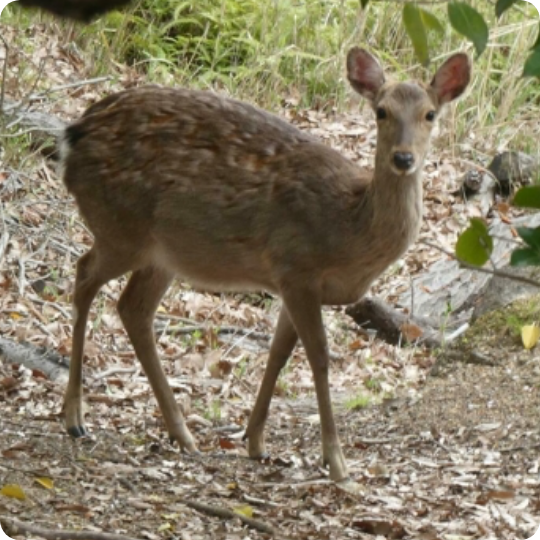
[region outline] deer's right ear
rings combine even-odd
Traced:
[[[347,56],[347,75],[350,83],[354,90],[369,100],[373,101],[382,85],[384,84],[385,80],[383,69],[376,58],[364,49],[354,47],[349,52]]]

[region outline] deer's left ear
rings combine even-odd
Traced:
[[[471,65],[469,57],[464,53],[457,53],[446,60],[436,73],[431,82],[431,86],[435,91],[440,103],[443,104],[452,101],[463,93],[469,83],[471,75]]]

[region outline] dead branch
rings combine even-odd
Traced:
[[[21,534],[22,533],[27,533],[34,536],[38,536],[47,540],[138,540],[128,536],[110,533],[90,531],[73,531],[57,529],[48,529],[25,523],[18,520],[1,516],[0,521],[8,536]]]
[[[4,37],[0,33],[0,39],[4,46],[5,52],[5,56],[2,69],[2,82],[0,88],[0,114],[3,110],[5,95],[5,86],[7,78],[7,69],[9,57],[9,47],[7,42]]]
[[[399,312],[378,299],[372,298],[364,298],[358,302],[346,308],[347,315],[351,316],[360,327],[377,331],[377,336],[388,343],[397,345],[403,342],[420,343],[430,348],[438,348],[445,341],[444,336],[430,325],[428,321],[422,318]],[[411,338],[405,330],[405,325],[415,325],[421,333],[420,337]]]
[[[198,502],[186,500],[183,500],[182,503],[191,508],[204,513],[223,519],[233,519],[238,518],[246,525],[261,532],[263,532],[274,536],[275,532],[273,528],[257,519],[251,518],[224,508],[216,506]]]
[[[269,334],[240,327],[230,326],[216,326],[214,327],[203,324],[199,325],[191,325],[187,326],[181,325],[172,325],[166,326],[160,322],[156,322],[155,327],[156,331],[168,334],[180,334],[178,335],[191,334],[197,332],[214,332],[218,335],[231,334],[241,335],[255,339],[269,342],[271,338]]]
[[[39,348],[27,343],[19,343],[12,341],[0,336],[0,357],[5,361],[16,364],[21,364],[30,369],[37,369],[46,375],[49,380],[63,383],[67,381],[68,374],[67,365],[63,357],[54,351]]]

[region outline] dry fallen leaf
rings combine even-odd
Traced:
[[[245,505],[234,508],[234,512],[238,514],[242,515],[246,517],[251,518],[253,517],[253,508],[249,505]]]
[[[414,341],[418,339],[422,336],[424,332],[420,327],[415,324],[411,323],[405,323],[401,325],[400,331],[408,342]]]
[[[236,448],[236,446],[233,442],[228,439],[221,437],[219,440],[219,445],[221,449],[227,450],[231,450]]]
[[[46,489],[50,490],[54,489],[54,482],[51,478],[45,477],[37,477],[34,481]]]
[[[530,325],[526,325],[521,328],[521,335],[523,344],[526,350],[532,349],[537,343],[540,338],[540,328],[535,324]]]
[[[17,484],[5,484],[0,491],[0,494],[4,495],[4,496],[20,500],[26,500],[26,495],[22,487]]]

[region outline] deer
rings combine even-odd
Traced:
[[[93,245],[77,262],[73,301],[73,323],[71,359],[63,409],[68,433],[74,437],[86,436],[82,404],[82,377],[85,331],[92,301],[104,283],[132,272],[117,304],[119,315],[157,400],[169,436],[186,454],[199,452],[167,380],[156,349],[152,322],[159,304],[175,275],[206,291],[265,290],[280,296],[282,301],[264,375],[245,433],[249,457],[259,459],[267,456],[264,431],[277,378],[300,339],[312,371],[319,412],[323,461],[333,482],[348,480],[348,471],[332,409],[329,381],[329,355],[321,307],[354,303],[365,294],[375,279],[406,252],[420,231],[423,203],[422,169],[430,143],[430,136],[442,108],[463,93],[470,81],[471,65],[465,52],[449,56],[427,84],[418,81],[396,82],[388,78],[376,57],[363,48],[353,47],[346,57],[347,78],[353,90],[368,100],[376,115],[377,135],[374,172],[363,169],[329,146],[277,116],[249,104],[208,91],[169,88],[151,85],[128,89],[101,99],[65,129],[61,141],[62,177],[94,239]]]

